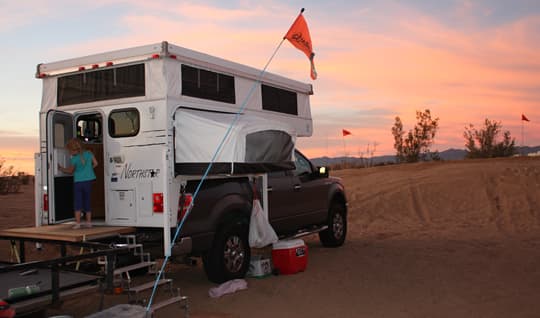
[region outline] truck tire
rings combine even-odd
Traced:
[[[344,244],[347,232],[347,220],[346,209],[342,202],[332,202],[332,203],[329,209],[329,213],[327,223],[328,229],[323,231],[319,232],[319,239],[323,246],[328,247],[338,247]]]
[[[219,284],[232,279],[243,278],[249,268],[250,260],[250,249],[248,239],[249,224],[247,219],[241,219],[237,218],[229,221],[222,225],[215,237],[212,247],[203,256],[203,261],[204,269],[209,280]]]

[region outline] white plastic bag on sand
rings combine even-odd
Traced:
[[[253,207],[250,220],[249,235],[249,243],[250,247],[257,248],[261,248],[278,241],[277,235],[269,223],[267,218],[264,216],[264,212],[259,200],[255,199],[253,202]]]
[[[242,290],[247,289],[247,282],[243,279],[235,279],[226,282],[216,287],[211,288],[209,291],[209,296],[213,298],[218,298],[224,295],[233,293],[239,290]]]

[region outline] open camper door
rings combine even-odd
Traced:
[[[58,164],[65,166],[69,166],[70,158],[70,153],[65,147],[66,143],[74,136],[74,132],[73,115],[59,111],[50,111],[47,113],[46,128],[47,136],[46,138],[47,146],[46,150],[47,154],[47,179],[49,207],[49,224],[65,222],[74,218],[73,207],[73,176],[62,173],[58,168]]]

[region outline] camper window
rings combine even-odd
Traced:
[[[56,148],[63,148],[67,141],[66,134],[65,126],[61,123],[55,123],[54,126],[54,142],[53,146]]]
[[[87,143],[102,143],[102,131],[101,116],[97,114],[93,114],[91,115],[86,115],[80,116],[77,120],[77,136],[82,140]]]
[[[185,65],[182,65],[182,95],[235,104],[235,92],[234,77]]]
[[[145,69],[144,64],[132,65],[114,68],[109,68],[63,76],[58,78],[57,98],[58,106],[63,106],[82,103],[130,97],[145,96]]]
[[[138,109],[130,108],[128,109],[123,109],[115,110],[110,113],[108,122],[109,130],[109,135],[114,138],[125,137],[129,137],[137,135],[139,131],[140,125],[140,121]]]
[[[282,89],[277,88],[266,85],[262,85],[262,108],[266,110],[284,113],[294,115],[298,115],[297,96],[295,92],[289,91]]]

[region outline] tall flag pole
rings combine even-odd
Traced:
[[[293,23],[283,39],[287,39],[290,43],[298,49],[302,51],[308,58],[310,62],[311,69],[310,76],[314,81],[317,77],[317,73],[315,69],[314,60],[315,53],[313,52],[312,43],[307,23],[302,14],[304,12],[304,8],[302,8],[299,15]]]
[[[521,155],[523,155],[524,139],[524,123],[525,121],[529,122],[530,120],[523,114],[521,115],[522,131],[522,136],[521,151]]]
[[[242,104],[236,113],[234,118],[216,149],[211,160],[199,182],[193,194],[192,201],[183,217],[177,225],[176,231],[169,249],[166,254],[154,283],[153,289],[146,307],[146,311],[149,312],[155,296],[159,282],[170,257],[174,243],[181,231],[185,222],[191,211],[198,194],[212,167],[226,140],[229,136],[234,126],[247,106],[247,103],[255,91],[257,86],[261,83],[263,78],[270,63],[272,61],[282,44],[290,33],[293,40],[304,48],[308,43],[311,50],[311,41],[306,23],[302,16],[303,9],[285,36],[280,42],[253,84]],[[314,53],[311,51],[312,72],[312,78],[315,79],[316,75],[313,64],[313,59]],[[305,52],[304,49],[299,47],[290,40],[295,46]]]
[[[344,156],[346,157],[347,155],[345,139],[346,136],[351,135],[353,134],[349,131],[345,129],[342,129],[342,135],[344,150]]]

